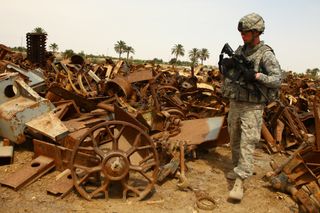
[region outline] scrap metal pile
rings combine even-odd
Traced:
[[[320,81],[304,76],[288,72],[282,82],[280,101],[269,104],[265,110],[265,116],[264,123],[262,127],[262,135],[266,142],[266,150],[270,153],[280,152],[289,154],[289,157],[283,162],[276,162],[272,161],[270,164],[273,170],[265,175],[265,180],[269,181],[272,187],[277,190],[284,192],[289,193],[299,206],[299,212],[320,212],[320,157],[319,159],[320,137]]]
[[[289,193],[296,202],[298,203],[300,212],[320,212],[320,124],[320,101],[319,82],[311,81],[307,79],[299,78],[295,79],[292,75],[287,79],[287,83],[283,94],[296,110],[290,109],[292,111],[283,111],[284,115],[289,117],[290,114],[295,114],[294,119],[288,119],[281,129],[287,128],[292,130],[292,134],[286,136],[288,139],[284,147],[288,147],[293,144],[299,144],[298,148],[283,162],[272,162],[271,164],[273,171],[266,174],[265,178],[269,181],[274,189]],[[291,139],[295,137],[295,141]]]
[[[34,146],[35,159],[25,168],[16,172],[0,182],[3,185],[18,189],[30,183],[53,168],[62,172],[58,179],[48,188],[48,192],[59,195],[63,197],[74,188],[86,199],[114,196],[110,186],[116,184],[123,198],[134,196],[141,201],[153,188],[155,183],[163,181],[171,175],[178,175],[180,179],[179,187],[186,187],[188,182],[185,175],[185,155],[196,156],[197,147],[206,148],[228,143],[227,125],[225,117],[228,111],[228,101],[222,98],[220,91],[220,74],[218,70],[204,71],[203,66],[195,70],[195,76],[191,77],[182,69],[149,64],[135,65],[119,60],[115,62],[107,58],[103,64],[88,63],[82,57],[75,55],[68,61],[58,61],[51,55],[47,55],[46,63],[40,68],[5,46],[0,45],[0,90],[1,94],[0,113],[0,136],[17,144],[32,141]],[[307,136],[316,134],[316,117],[313,112],[319,107],[313,104],[319,88],[319,83],[290,74],[285,77],[282,87],[280,101],[269,104],[266,108],[262,133],[266,150],[271,153],[280,152],[294,149],[304,143]]]
[[[180,173],[181,180],[186,180],[184,174],[184,156],[189,152],[194,152],[198,145],[205,143],[216,145],[216,141],[226,142],[223,135],[226,131],[224,124],[225,104],[214,88],[210,89],[199,87],[195,79],[186,77],[171,68],[151,65],[132,65],[120,60],[115,63],[109,59],[102,65],[86,63],[79,55],[74,55],[69,62],[56,61],[49,58],[45,66],[40,68],[28,67],[29,62],[23,61],[22,65],[13,63],[15,56],[7,47],[2,48],[0,87],[2,93],[0,109],[2,115],[0,121],[1,128],[0,136],[17,144],[33,141],[35,157],[30,164],[7,177],[1,184],[17,190],[29,184],[53,168],[62,172],[59,178],[48,188],[48,192],[59,195],[63,197],[74,188],[86,199],[114,196],[111,185],[116,185],[121,197],[133,196],[140,200],[150,193],[157,181],[164,180],[167,176]],[[200,127],[195,134],[189,130],[195,126]]]

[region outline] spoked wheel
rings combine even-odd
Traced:
[[[149,136],[142,130],[133,124],[123,121],[108,121],[97,125],[88,130],[76,146],[72,154],[71,163],[71,172],[75,188],[76,188],[80,195],[89,200],[96,198],[103,198],[108,199],[114,184],[122,189],[122,196],[125,200],[128,196],[132,196],[139,200],[143,199],[153,188],[156,181],[157,175],[159,168],[159,162],[157,152],[153,143]],[[118,187],[115,191],[119,192]]]

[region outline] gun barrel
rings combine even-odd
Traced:
[[[230,57],[232,57],[234,54],[234,52],[230,45],[227,43],[223,46],[221,53],[225,53]]]

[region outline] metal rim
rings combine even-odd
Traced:
[[[72,155],[70,167],[74,185],[79,194],[86,199],[90,200],[94,198],[109,198],[109,189],[110,183],[115,182],[119,183],[122,187],[122,196],[124,200],[129,196],[133,196],[138,200],[143,199],[154,187],[156,181],[159,168],[159,162],[157,152],[151,138],[142,130],[138,127],[130,123],[123,121],[107,121],[93,127],[86,132],[75,147]],[[133,158],[139,158],[138,162]]]

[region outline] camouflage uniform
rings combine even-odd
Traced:
[[[277,98],[280,84],[281,84],[281,69],[272,49],[261,41],[257,46],[252,49],[249,49],[245,46],[241,46],[236,50],[235,54],[243,54],[247,60],[252,61],[254,65],[254,71],[260,73],[260,77],[256,81],[255,85],[251,83],[245,83],[241,77],[237,83],[227,78],[224,79],[224,83],[222,87],[222,92],[225,97],[229,98],[230,102],[230,108],[228,116],[228,129],[230,137],[230,142],[232,150],[232,160],[234,167],[234,172],[243,179],[247,178],[253,174],[254,161],[253,156],[256,144],[259,142],[261,134],[262,118],[264,108],[266,103],[269,101]],[[256,87],[260,88],[258,91]]]

